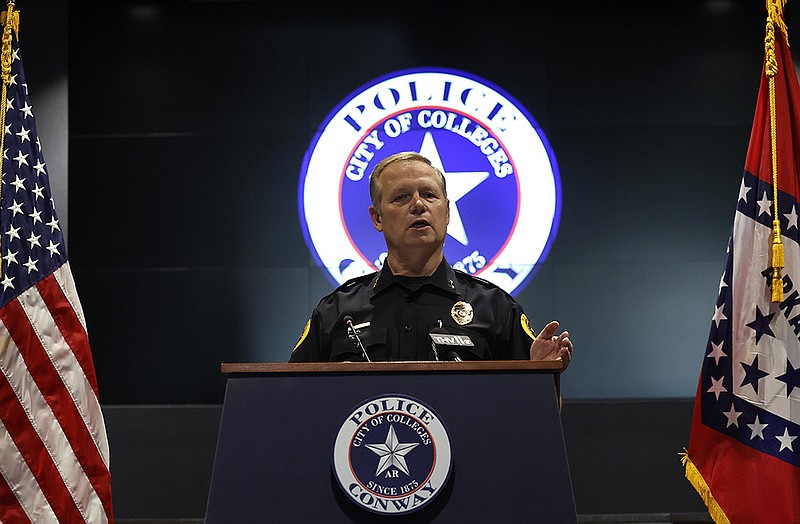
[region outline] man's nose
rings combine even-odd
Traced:
[[[425,211],[425,204],[423,200],[420,195],[416,194],[412,199],[411,205],[411,209],[410,209],[413,214],[419,214]]]

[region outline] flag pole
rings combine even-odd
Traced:
[[[769,88],[770,132],[773,188],[773,224],[771,250],[772,281],[771,292],[771,301],[778,304],[784,300],[782,270],[785,266],[784,249],[778,211],[778,199],[777,138],[776,108],[775,95],[775,76],[778,72],[778,66],[775,54],[775,25],[783,32],[788,47],[788,30],[783,18],[783,10],[786,0],[767,0],[767,9],[768,13],[766,25],[765,48],[765,73],[768,78]]]
[[[3,25],[2,40],[2,46],[0,50],[0,83],[2,86],[0,89],[0,105],[6,106],[7,87],[11,82],[11,72],[12,54],[11,45],[12,39],[11,30],[13,30],[18,39],[19,17],[19,12],[14,10],[15,4],[14,0],[8,0],[7,5],[7,9],[0,17],[0,21]],[[7,109],[4,106],[0,113],[0,151],[4,156],[5,152],[5,120]],[[0,159],[0,202],[2,202],[2,180],[5,174],[3,171],[4,163]],[[0,233],[0,277],[2,277],[2,233]]]

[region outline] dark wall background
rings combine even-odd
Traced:
[[[22,10],[19,35],[26,74],[26,80],[31,88],[29,94],[37,122],[38,135],[45,154],[45,161],[62,230],[67,238],[69,226],[67,204],[68,182],[68,29],[67,24],[68,2],[64,0],[40,0],[33,2],[23,1],[16,3],[16,10]]]
[[[345,95],[368,80],[398,69],[428,65],[462,69],[492,80],[521,101],[541,124],[555,152],[562,177],[563,203],[560,230],[549,257],[530,286],[517,296],[536,326],[557,317],[571,332],[579,351],[562,388],[567,398],[688,397],[694,394],[736,201],[763,58],[765,7],[758,2],[715,0],[653,4],[644,9],[639,2],[493,3],[480,8],[446,3],[404,8],[395,3],[257,2],[186,2],[113,4],[73,1],[69,5],[70,254],[87,317],[105,403],[202,403],[222,400],[224,381],[218,368],[222,361],[285,361],[316,300],[332,289],[303,242],[296,204],[297,185],[302,157],[319,123]]]

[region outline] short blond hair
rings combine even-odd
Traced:
[[[421,154],[411,151],[407,151],[394,154],[381,160],[375,167],[370,175],[369,186],[370,195],[373,206],[380,211],[380,202],[382,194],[382,189],[380,179],[381,174],[386,167],[396,162],[405,161],[419,161],[433,168],[440,180],[440,185],[446,200],[447,196],[446,187],[446,181],[442,172],[432,164],[430,160]]]

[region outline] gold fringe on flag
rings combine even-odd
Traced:
[[[778,71],[778,66],[775,51],[775,25],[782,31],[788,46],[788,29],[783,18],[783,6],[787,0],[767,0],[766,5],[768,13],[766,25],[765,48],[765,72],[769,81],[769,98],[771,151],[773,190],[773,227],[771,235],[771,264],[772,268],[771,301],[778,303],[784,301],[782,271],[785,266],[784,253],[778,208],[778,195],[777,142],[776,108],[775,99],[775,76]]]
[[[685,468],[685,476],[697,491],[708,508],[709,514],[716,524],[731,524],[727,516],[714,498],[709,487],[699,471],[688,456],[688,452],[684,447],[684,452],[678,454],[681,458],[681,463]]]
[[[0,129],[4,130],[5,126],[7,86],[11,84],[11,77],[12,51],[11,47],[12,37],[11,33],[12,29],[17,37],[19,28],[19,12],[14,9],[14,0],[9,0],[7,4],[7,10],[0,15],[0,22],[3,26],[2,37],[2,47],[0,47],[0,105],[4,107],[0,111]],[[0,153],[4,154],[5,148],[4,138],[5,136],[5,131],[0,131]],[[2,240],[0,236],[0,276],[2,276]],[[0,188],[2,188],[2,180],[5,174],[2,168],[3,164],[0,159]],[[0,203],[2,200],[2,194],[0,191]]]

